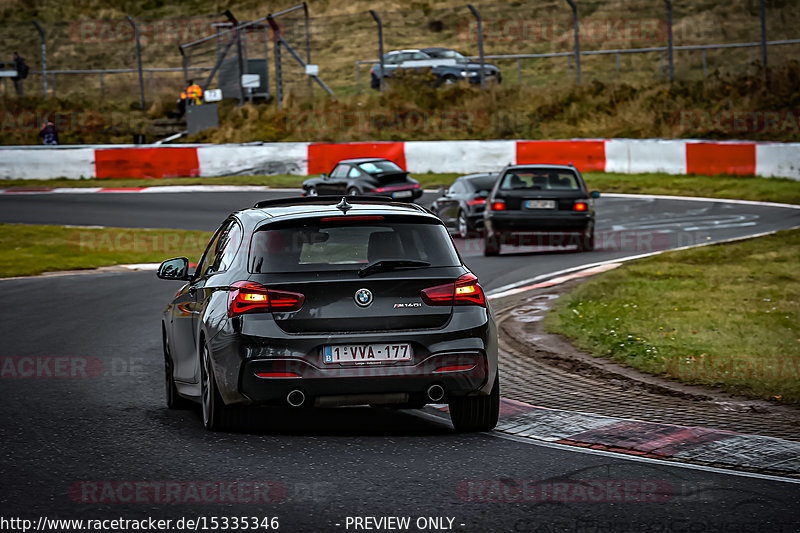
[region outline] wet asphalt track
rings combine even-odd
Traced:
[[[85,377],[12,379],[6,372],[0,382],[0,433],[1,517],[100,518],[278,516],[281,531],[356,531],[346,517],[411,516],[411,532],[418,517],[452,517],[455,531],[796,531],[800,526],[800,485],[682,468],[663,463],[647,463],[511,441],[483,434],[455,435],[449,425],[405,412],[364,408],[323,411],[263,410],[252,432],[211,434],[203,430],[197,412],[170,412],[163,406],[162,363],[158,331],[160,311],[179,286],[154,279],[152,272],[139,272],[0,281],[3,365],[41,356],[60,356],[72,364],[83,361],[90,370]],[[490,289],[570,266],[650,251],[612,239],[613,232],[660,232],[651,247],[684,245],[799,225],[800,211],[749,205],[605,198],[598,202],[598,231],[607,231],[606,243],[593,253],[512,253],[486,260],[476,245],[460,242],[467,262]],[[232,209],[270,195],[206,194],[124,194],[0,196],[1,221],[211,229]],[[219,504],[213,493],[200,494],[199,501],[190,490],[203,482],[271,482],[273,502]],[[168,504],[154,495],[152,487],[175,481],[183,483]],[[146,483],[152,489],[134,493],[123,482]]]

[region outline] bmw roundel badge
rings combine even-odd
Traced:
[[[357,304],[362,307],[368,307],[372,303],[373,299],[373,295],[371,291],[365,288],[360,288],[355,294],[354,299]]]

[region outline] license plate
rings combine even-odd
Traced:
[[[400,191],[393,193],[392,197],[395,198],[404,198],[411,197],[412,195],[412,191],[408,190],[409,191]]]
[[[556,209],[556,204],[555,200],[527,200],[525,203],[525,208],[530,209]]]
[[[366,364],[373,363],[403,361],[408,361],[412,360],[413,354],[410,344],[361,344],[359,345],[329,345],[323,347],[323,359],[324,363],[361,363]]]

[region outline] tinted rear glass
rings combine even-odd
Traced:
[[[493,186],[496,180],[494,176],[490,177],[484,178],[477,178],[468,180],[468,182],[473,189],[477,191],[490,190]]]
[[[570,171],[540,170],[518,170],[506,173],[503,177],[500,185],[500,189],[505,190],[520,190],[524,189],[535,190],[579,190],[580,188],[576,175]]]
[[[392,221],[368,221],[355,223],[339,223],[311,222],[296,227],[264,228],[253,233],[249,261],[249,271],[255,273],[345,270],[357,270],[378,260],[406,259],[426,261],[433,267],[457,266],[461,264],[446,229],[440,224]]]
[[[399,166],[394,163],[390,161],[375,161],[373,162],[366,162],[359,165],[361,169],[370,174],[378,174],[384,172],[404,172]]]

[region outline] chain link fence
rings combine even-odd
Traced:
[[[640,83],[669,77],[667,3],[663,0],[576,0],[580,41],[581,83],[617,81]],[[483,21],[485,55],[502,70],[503,84],[543,85],[576,81],[575,46],[572,9],[565,0],[474,4]],[[47,93],[59,96],[75,96],[97,103],[123,99],[135,103],[138,99],[139,85],[132,25],[124,18],[52,22],[42,21],[47,50]],[[756,73],[762,65],[760,0],[675,0],[671,1],[674,78],[697,79],[713,73]],[[222,49],[232,43],[230,20],[221,13],[183,18],[135,19],[140,28],[145,98],[148,106],[175,100],[187,77],[206,79],[218,60]],[[314,16],[315,4],[309,5],[308,35],[303,9],[275,18],[280,34],[306,63],[319,64],[319,75],[340,98],[354,94],[369,84],[369,66],[378,59],[377,25],[368,12],[342,9],[336,16]],[[478,54],[477,23],[464,3],[416,1],[401,9],[381,1],[374,6],[383,20],[384,51],[445,45],[472,57]],[[0,24],[0,52],[8,57],[1,62],[11,62],[11,51],[18,50],[32,69],[24,84],[26,94],[41,94],[44,90],[40,37],[33,23]],[[256,92],[261,96],[276,95],[275,29],[262,22],[242,30],[244,72],[265,72],[270,83]],[[800,36],[794,22],[800,9],[799,0],[764,0],[764,28],[768,41],[794,40]],[[280,47],[282,101],[324,94],[286,48]],[[773,67],[798,57],[799,43],[769,45],[768,64]],[[237,54],[234,50],[218,68],[226,96],[237,90],[223,85],[233,76]],[[185,63],[178,46],[228,31],[227,37],[211,38],[187,52]],[[744,47],[699,49],[700,45],[754,43]],[[5,95],[13,95],[13,85],[4,77],[0,89]]]

